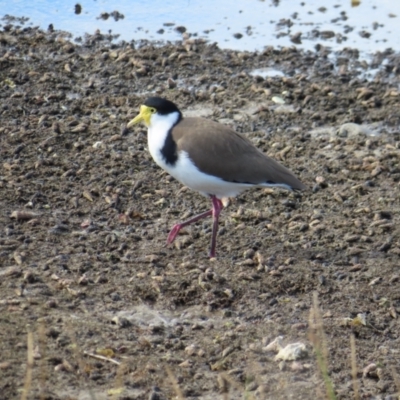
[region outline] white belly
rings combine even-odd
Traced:
[[[177,162],[173,167],[164,163],[164,165],[158,164],[176,179],[184,185],[206,196],[210,195],[214,195],[219,198],[228,197],[235,197],[243,191],[253,186],[249,184],[243,184],[228,182],[214,176],[206,174],[200,171],[193,163],[186,152],[181,152]]]

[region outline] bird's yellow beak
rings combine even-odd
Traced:
[[[134,125],[142,122],[148,127],[150,124],[150,120],[152,112],[150,107],[143,105],[140,108],[140,112],[135,118],[130,121],[127,125],[128,128],[133,126]]]

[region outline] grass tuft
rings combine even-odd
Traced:
[[[169,378],[171,382],[177,398],[179,400],[185,400],[181,389],[180,388],[178,383],[174,375],[169,367],[170,366],[166,366],[166,370],[168,377]]]
[[[329,375],[328,368],[328,355],[327,342],[324,330],[323,329],[323,323],[318,301],[318,293],[314,291],[313,298],[313,304],[310,310],[309,325],[309,339],[315,351],[319,371],[323,380],[325,387],[327,400],[336,400],[336,397],[332,381]]]

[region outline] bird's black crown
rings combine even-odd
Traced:
[[[144,105],[150,107],[155,108],[159,114],[164,115],[170,114],[171,113],[176,112],[180,113],[180,112],[176,105],[172,102],[166,99],[158,97],[149,97],[144,103]]]

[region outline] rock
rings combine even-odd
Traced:
[[[372,133],[368,127],[354,123],[346,123],[342,125],[341,125],[338,131],[337,135],[341,137],[356,137],[362,135],[371,135]]]

